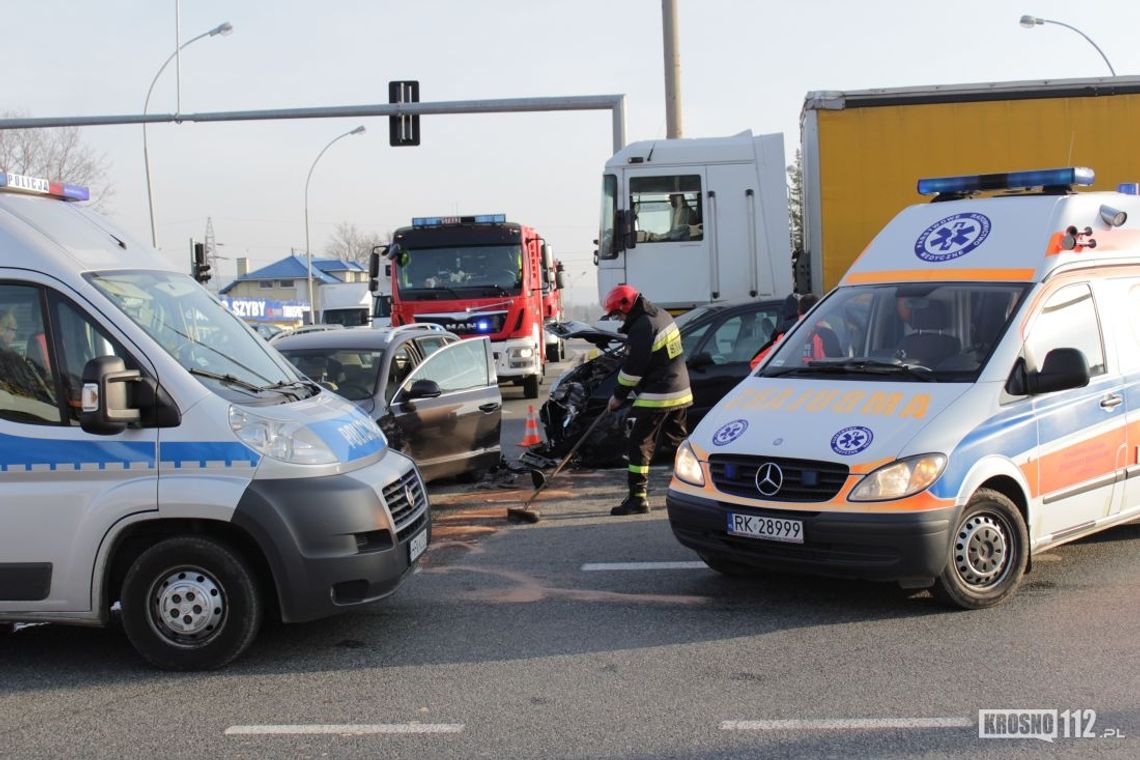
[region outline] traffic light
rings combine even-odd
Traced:
[[[389,116],[390,126],[390,146],[416,146],[420,145],[419,115]],[[389,103],[394,104],[419,102],[419,81],[389,81]]]
[[[192,273],[195,280],[200,283],[205,283],[209,281],[212,276],[210,272],[211,268],[206,256],[205,245],[202,243],[193,243],[193,254]]]

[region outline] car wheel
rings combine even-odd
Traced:
[[[936,581],[932,592],[942,602],[965,609],[980,609],[995,606],[1003,601],[1015,591],[1024,574],[1028,558],[1028,532],[1020,512],[1010,499],[998,492],[988,489],[980,489],[964,508],[957,524],[946,567]]]
[[[121,594],[122,623],[129,640],[140,654],[157,667],[169,670],[207,670],[222,667],[243,652],[256,636],[263,615],[261,593],[245,560],[226,545],[209,538],[194,536],[182,536],[161,541],[142,553],[127,571]]]
[[[559,362],[559,344],[548,344],[546,347],[546,358],[548,362]]]
[[[526,376],[523,382],[524,394],[525,398],[530,399],[535,399],[539,397],[540,376],[536,375]]]
[[[711,569],[719,573],[730,577],[749,578],[759,577],[764,574],[763,570],[745,565],[716,554],[699,554],[701,560]]]

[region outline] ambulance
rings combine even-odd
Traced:
[[[354,406],[310,381],[187,274],[177,272],[156,252],[83,205],[87,189],[0,171],[0,635],[28,622],[105,626],[117,619],[140,655],[163,669],[192,670],[221,667],[248,647],[268,614],[288,622],[312,620],[375,601],[393,592],[414,568],[430,539],[430,505],[420,474],[411,460],[390,449],[378,427]]]
[[[877,235],[835,288],[798,322],[758,368],[715,407],[679,448],[666,502],[674,535],[718,572],[746,575],[769,569],[897,582],[905,588],[931,588],[937,598],[970,610],[999,604],[1016,590],[1036,553],[1140,517],[1140,210],[1137,185],[1123,185],[1115,192],[1073,191],[1094,182],[1092,169],[1069,168],[920,180],[917,189],[933,201],[904,209]]]

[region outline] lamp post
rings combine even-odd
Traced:
[[[1031,29],[1038,25],[1049,24],[1055,24],[1071,30],[1077,33],[1093,46],[1100,55],[1109,69],[1112,76],[1116,76],[1115,71],[1105,54],[1095,42],[1080,30],[1075,27],[1065,23],[1058,21],[1036,17],[1028,14],[1021,16],[1019,23],[1024,28]]]
[[[305,242],[305,247],[307,266],[307,283],[309,308],[309,323],[313,325],[315,317],[315,310],[311,251],[308,207],[309,185],[314,170],[320,159],[331,146],[344,137],[360,134],[366,132],[366,128],[362,125],[350,131],[337,136],[326,145],[318,154],[310,168],[306,180],[304,194]]]
[[[147,113],[150,98],[156,83],[168,64],[177,56],[178,52],[192,43],[203,38],[220,35],[227,36],[233,32],[233,26],[227,21],[210,30],[192,38],[178,47],[164,62],[158,70],[151,83],[144,102],[143,115]],[[144,165],[145,169],[150,226],[153,246],[158,247],[157,240],[152,192],[147,139],[147,123],[142,124],[143,134]]]

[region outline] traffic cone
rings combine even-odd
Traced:
[[[528,405],[528,415],[525,426],[524,437],[517,445],[521,447],[528,447],[542,443],[542,439],[539,434],[538,427],[538,423],[536,411],[534,405]]]

